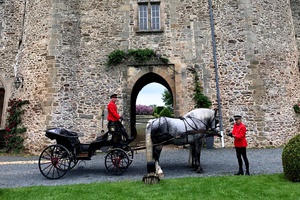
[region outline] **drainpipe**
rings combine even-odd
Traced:
[[[19,57],[21,53],[22,49],[23,40],[25,25],[25,20],[27,8],[27,0],[25,0],[24,3],[24,7],[22,17],[23,17],[21,25],[21,32],[19,38],[18,49],[15,59],[15,63],[13,67],[14,67],[14,72],[15,78],[17,78],[19,70],[18,72],[18,69]]]
[[[218,69],[216,51],[216,47],[215,34],[214,23],[212,5],[212,0],[208,0],[209,6],[210,17],[211,33],[212,38],[213,56],[214,60],[215,74],[216,88],[218,104],[219,120],[220,120],[219,124],[220,126],[221,140],[222,147],[225,147],[224,142],[223,126],[222,121],[222,115],[220,99],[219,81],[218,74]]]

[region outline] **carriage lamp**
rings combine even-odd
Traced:
[[[20,85],[22,89],[23,87],[23,79],[24,81],[23,77],[21,77],[17,76],[15,81],[14,82],[16,90],[17,89],[19,89]]]

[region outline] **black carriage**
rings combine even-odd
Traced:
[[[95,155],[96,151],[101,149],[103,147],[110,147],[105,158],[105,166],[108,172],[114,175],[121,175],[126,171],[133,160],[133,151],[130,146],[129,148],[128,143],[122,141],[122,134],[120,131],[116,131],[114,125],[109,127],[110,131],[101,136],[97,137],[95,140],[88,144],[81,143],[76,132],[71,131],[63,128],[54,128],[46,130],[45,136],[52,140],[56,140],[56,144],[46,147],[42,152],[39,158],[38,164],[40,172],[48,179],[58,179],[62,177],[70,170],[75,167],[78,162],[82,160],[90,160],[93,155]]]

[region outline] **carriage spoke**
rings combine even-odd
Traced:
[[[129,165],[129,161],[130,162],[127,154],[124,150],[120,149],[113,149],[106,155],[105,160],[105,164],[106,168],[111,174],[116,175],[120,175],[124,173],[127,169]]]
[[[41,153],[41,154],[39,158],[39,169],[43,176],[50,179],[56,179],[60,178],[66,174],[66,173],[69,169],[71,160],[69,151],[63,146],[61,145],[52,145],[48,147]]]
[[[47,168],[50,167],[47,171],[47,173],[44,173],[48,176],[53,170],[52,171],[53,167],[54,166],[50,165],[48,167],[43,170],[44,171],[46,171]],[[52,175],[52,177],[53,177],[53,176]]]

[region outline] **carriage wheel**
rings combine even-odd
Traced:
[[[129,165],[130,160],[127,154],[124,150],[120,149],[112,149],[112,150],[108,152],[105,158],[105,166],[106,168],[111,174],[116,175],[122,175],[127,169],[130,164]]]
[[[44,176],[49,179],[58,179],[62,177],[66,174],[70,167],[71,159],[70,153],[69,153],[68,149],[61,145],[57,144],[55,145],[51,145],[44,149],[39,158],[39,169],[43,176]]]
[[[69,170],[73,169],[75,167],[78,162],[78,161],[74,152],[72,150],[71,154],[70,165]]]
[[[129,146],[127,146],[124,148],[123,149],[127,154],[129,158],[129,166],[132,162],[134,157],[134,153],[133,149]]]

